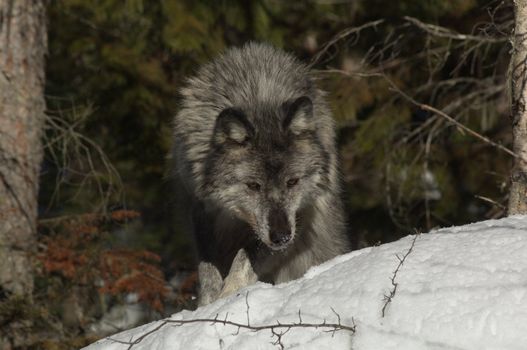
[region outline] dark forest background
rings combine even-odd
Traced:
[[[48,4],[49,52],[47,58],[45,160],[42,167],[39,207],[40,276],[35,284],[43,304],[38,318],[55,327],[54,341],[37,343],[48,348],[75,348],[107,333],[96,324],[119,305],[143,304],[139,321],[156,318],[192,305],[195,282],[193,251],[188,235],[180,229],[174,207],[176,196],[171,187],[168,155],[171,145],[171,121],[178,109],[178,90],[197,68],[228,48],[251,40],[268,42],[291,52],[310,65],[321,87],[326,90],[337,122],[350,233],[356,248],[392,241],[410,233],[504,216],[512,157],[473,133],[506,146],[511,144],[507,79],[510,46],[508,40],[513,24],[513,9],[510,1],[444,0],[427,1],[335,0],[303,1],[230,1],[54,0]],[[454,119],[455,123],[434,111],[436,108]],[[135,322],[114,327],[114,332]]]

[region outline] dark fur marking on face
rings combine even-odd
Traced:
[[[265,170],[268,178],[275,178],[280,172],[283,168],[284,167],[284,163],[285,162],[280,159],[273,159],[265,161]]]

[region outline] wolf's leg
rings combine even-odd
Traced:
[[[214,219],[206,212],[205,207],[201,201],[194,201],[191,209],[192,219],[192,227],[195,241],[198,251],[200,262],[198,266],[198,276],[199,280],[198,297],[198,306],[207,305],[218,299],[220,293],[223,286],[223,279],[217,264],[216,256],[218,252],[217,244],[213,225]]]
[[[209,304],[218,299],[223,286],[223,280],[219,271],[212,263],[208,262],[200,262],[198,269],[199,282],[198,301],[198,305],[201,306]]]
[[[229,273],[225,279],[223,287],[219,296],[219,298],[227,297],[243,287],[253,284],[257,281],[258,277],[254,271],[250,260],[245,250],[246,249],[240,249],[234,259],[230,269]]]

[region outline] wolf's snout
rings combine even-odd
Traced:
[[[278,247],[286,245],[292,238],[292,234],[290,225],[286,214],[284,210],[280,208],[273,208],[269,213],[268,219],[270,232],[269,233],[269,238],[272,244]]]

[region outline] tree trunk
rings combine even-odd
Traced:
[[[32,267],[30,253],[34,251],[36,227],[39,171],[43,153],[41,139],[44,120],[44,58],[47,48],[47,36],[44,0],[0,0],[0,288],[0,295],[18,294],[30,297],[33,287]]]
[[[508,208],[509,215],[518,214],[527,214],[527,112],[526,108],[527,96],[527,0],[514,0],[515,12],[515,27],[512,42],[513,49],[511,63],[511,86],[512,108],[513,134],[513,150],[518,156],[515,161],[511,179]]]

